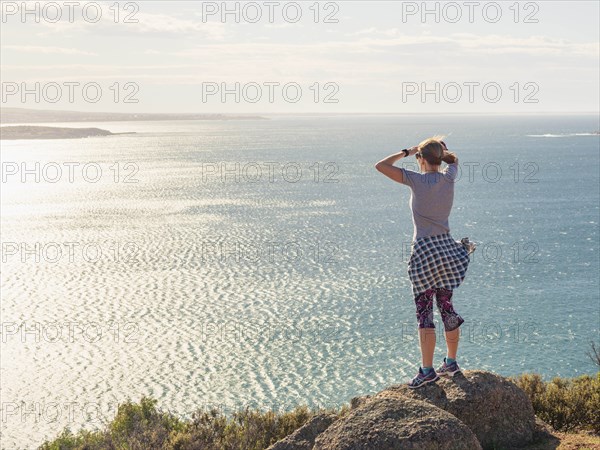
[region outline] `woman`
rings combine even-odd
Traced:
[[[475,250],[475,245],[464,238],[459,243],[451,237],[448,221],[453,202],[455,180],[458,170],[458,159],[455,153],[449,152],[441,136],[434,136],[409,149],[405,149],[378,162],[375,168],[388,177],[411,188],[410,204],[414,228],[408,271],[416,307],[422,361],[418,373],[407,385],[411,388],[417,388],[440,379],[438,374],[451,376],[460,371],[456,358],[459,338],[459,327],[465,321],[455,310],[452,303],[452,293],[464,280],[469,262],[469,254]],[[433,367],[433,357],[436,340],[435,326],[433,320],[433,300],[434,296],[443,321],[448,354],[437,371]],[[395,167],[394,163],[400,159],[415,154],[420,167],[420,172]],[[448,164],[444,170],[440,170],[442,161]]]

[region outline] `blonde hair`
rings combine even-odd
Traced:
[[[418,150],[417,154],[425,159],[429,164],[434,166],[441,165],[442,161],[443,161],[449,164],[454,163],[457,159],[456,154],[447,150],[443,141],[446,136],[440,135],[436,135],[423,141],[418,144]]]

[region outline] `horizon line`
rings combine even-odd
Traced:
[[[509,115],[554,114],[593,114],[600,115],[600,110],[596,111],[497,111],[454,111],[440,112],[436,111],[424,112],[375,112],[353,111],[338,112],[334,111],[330,112],[262,112],[258,111],[252,112],[184,112],[180,111],[170,112],[155,112],[123,111],[93,111],[62,109],[43,109],[31,108],[20,106],[12,106],[2,105],[0,110],[9,108],[29,110],[39,112],[71,112],[89,114],[126,114],[155,115],[183,114],[214,115],[483,115]]]

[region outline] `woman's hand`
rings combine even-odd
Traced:
[[[440,144],[441,142],[443,148],[442,153],[442,157],[446,156],[449,152],[449,151],[444,141],[440,141]]]
[[[414,146],[409,149],[409,156],[416,154],[419,150],[418,146]]]

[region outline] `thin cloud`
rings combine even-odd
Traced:
[[[557,39],[541,35],[536,35],[525,38],[520,38],[503,35],[492,34],[488,35],[478,35],[470,33],[455,33],[445,36],[434,36],[426,33],[420,36],[410,35],[399,35],[398,29],[394,28],[385,30],[367,28],[351,34],[361,36],[378,36],[361,38],[357,42],[364,46],[374,48],[396,47],[435,44],[437,48],[433,49],[439,52],[439,45],[444,44],[457,47],[470,52],[495,53],[507,53],[541,55],[571,55],[575,54],[597,58],[600,51],[600,42],[574,42],[564,39]]]
[[[164,35],[181,36],[186,35],[199,36],[210,41],[221,41],[233,36],[232,29],[224,23],[214,22],[203,23],[198,20],[189,19],[167,14],[138,12],[130,19],[136,22],[115,23],[113,17],[109,14],[104,14],[97,23],[81,20],[71,23],[65,18],[55,22],[41,20],[39,25],[44,26],[44,31],[36,33],[41,37],[58,36],[66,36],[73,37],[83,34],[103,34],[116,31],[120,34],[137,35]]]
[[[12,45],[5,45],[1,48],[8,50],[13,50],[21,52],[36,53],[57,54],[80,55],[96,56],[98,54],[91,52],[73,48],[68,48],[48,46],[34,46]]]
[[[136,33],[149,34],[165,33],[170,34],[199,34],[210,40],[223,40],[230,35],[225,23],[213,22],[209,22],[203,23],[197,20],[182,19],[166,14],[139,13],[136,17],[139,21],[133,24],[131,30]]]

